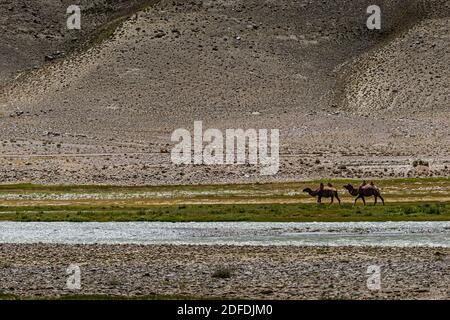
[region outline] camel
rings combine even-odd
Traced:
[[[327,188],[324,187],[323,183],[321,183],[319,189],[318,189],[314,191],[310,188],[305,188],[303,191],[314,197],[318,197],[318,203],[321,203],[321,199],[324,198],[330,198],[331,196],[331,200],[330,204],[334,203],[334,198],[335,198],[339,201],[339,205],[341,202],[339,196],[338,198],[338,193],[336,189],[330,184],[329,183]]]
[[[350,184],[344,185],[344,188],[347,189],[352,196],[357,196],[354,203],[356,204],[357,200],[361,198],[365,206],[366,202],[365,201],[365,197],[375,196],[374,205],[378,204],[377,203],[377,199],[380,198],[384,206],[384,200],[380,193],[380,189],[376,187],[372,181],[370,184],[363,182],[360,187],[356,189]]]

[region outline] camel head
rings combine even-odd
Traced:
[[[303,192],[310,193],[313,191],[309,188],[305,188],[304,190],[303,188]]]
[[[354,189],[352,185],[350,184],[345,184],[347,185],[342,186],[349,191],[353,190]]]

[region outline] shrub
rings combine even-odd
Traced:
[[[213,272],[212,277],[215,278],[219,278],[223,279],[230,278],[232,275],[232,271],[230,268],[224,267],[220,267]]]
[[[414,166],[412,167],[423,166],[429,167],[429,163],[427,161],[419,159],[420,160],[414,160],[412,165]]]
[[[407,207],[403,209],[404,213],[404,214],[408,215],[413,213],[416,211],[411,207]]]
[[[433,206],[428,207],[426,211],[425,210],[426,214],[431,214],[438,215],[440,214],[440,210],[439,206],[435,205],[431,205]]]

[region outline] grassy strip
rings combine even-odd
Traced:
[[[110,39],[114,34],[117,29],[122,26],[124,22],[130,18],[133,15],[141,11],[143,11],[158,3],[160,0],[147,0],[142,3],[129,8],[118,13],[115,18],[98,28],[95,35],[85,46],[84,50],[90,47],[100,44],[106,40]]]
[[[67,221],[80,222],[97,221],[101,222],[116,221],[162,221],[166,222],[244,221],[275,222],[346,221],[450,221],[450,203],[439,203],[400,203],[374,206],[370,205],[364,206],[360,205],[354,206],[350,204],[337,205],[297,204],[195,204],[139,207],[123,206],[100,207],[92,206],[64,206],[0,207],[0,221]]]
[[[353,198],[347,193],[340,192],[344,205],[319,205],[306,202],[315,200],[300,191],[307,186],[318,186],[318,181],[258,184],[166,186],[146,186],[128,187],[95,185],[65,186],[48,186],[28,184],[0,185],[0,195],[4,193],[22,195],[28,195],[30,200],[22,199],[0,201],[0,220],[7,221],[163,221],[174,222],[197,221],[299,221],[399,221],[450,220],[450,204],[447,197],[441,198],[450,187],[450,178],[410,178],[406,179],[380,180],[375,183],[385,191],[386,206],[352,206]],[[147,191],[155,193],[144,197],[126,198],[126,193]],[[341,179],[331,181],[336,187],[348,183],[359,184],[358,180]],[[76,198],[78,193],[98,193],[99,198],[86,199]],[[40,193],[49,195],[46,199],[40,198]],[[64,195],[61,199],[48,193]],[[106,198],[114,192],[116,199]],[[164,196],[158,197],[157,192],[165,192]],[[373,199],[368,199],[368,204],[372,203]]]

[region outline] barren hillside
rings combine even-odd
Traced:
[[[153,1],[82,1],[82,31],[65,30],[65,11],[70,1],[8,1],[1,4],[0,25],[2,29],[0,59],[0,78],[3,88],[0,94],[0,170],[2,182],[139,184],[237,182],[272,180],[291,180],[333,177],[373,177],[449,175],[450,157],[449,101],[450,91],[450,7],[447,0],[420,1],[387,0],[377,1],[382,10],[382,31],[368,30],[366,26],[366,9],[374,1],[358,0],[281,0]],[[281,135],[281,168],[276,176],[260,177],[258,168],[251,166],[174,166],[170,160],[170,135],[175,128],[192,128],[194,120],[202,120],[205,128],[279,128]],[[45,56],[58,51],[68,52],[64,57],[45,62]],[[413,166],[414,160],[425,160],[428,166]],[[117,18],[128,16],[120,25]]]

